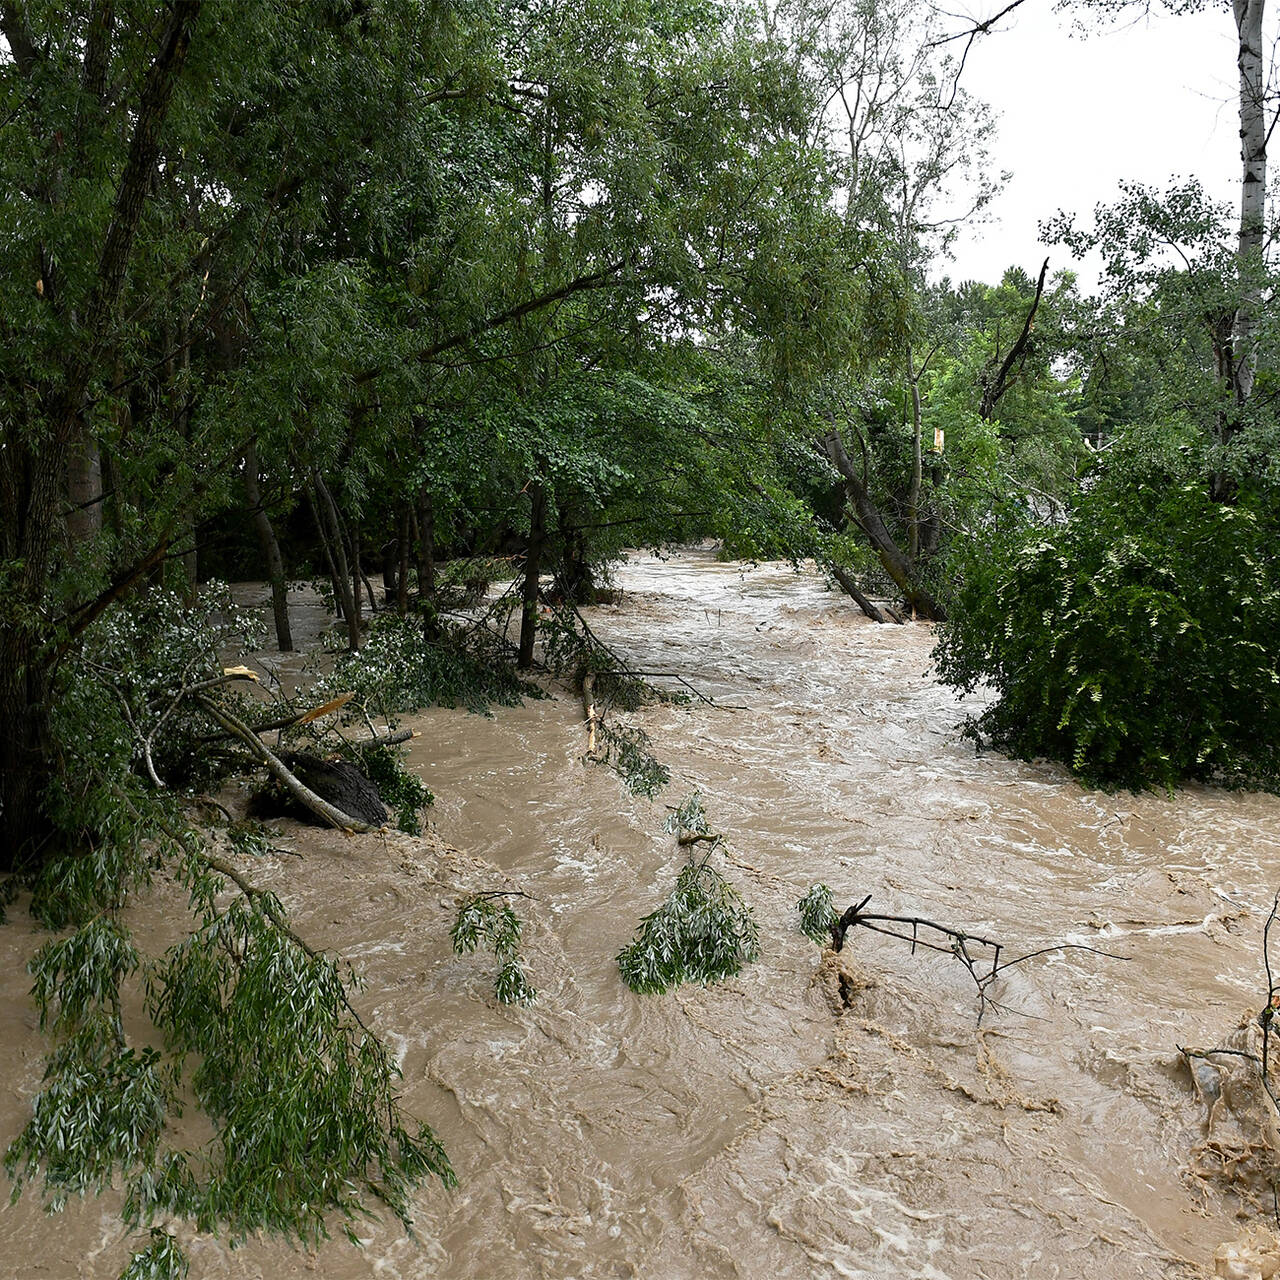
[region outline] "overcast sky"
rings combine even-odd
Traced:
[[[1199,15],[1154,18],[1080,37],[1070,34],[1068,19],[1051,11],[1051,0],[1027,0],[1000,31],[976,42],[969,56],[962,84],[999,113],[999,133],[992,152],[996,168],[1014,175],[990,208],[989,222],[963,231],[954,248],[955,262],[944,269],[956,281],[973,278],[996,283],[1008,265],[1019,264],[1034,277],[1047,254],[1053,270],[1071,264],[1062,246],[1046,248],[1037,241],[1037,223],[1061,208],[1087,217],[1097,203],[1114,200],[1122,177],[1163,187],[1171,176],[1200,178],[1210,192],[1236,204],[1240,169],[1236,101],[1235,32],[1229,5],[1222,3]],[[1093,287],[1095,267],[1077,266],[1085,289]]]

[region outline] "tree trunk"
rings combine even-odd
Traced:
[[[832,575],[838,584],[854,601],[868,618],[877,623],[883,624],[893,621],[901,622],[900,618],[881,609],[861,591],[852,575],[842,567],[833,563],[829,567]]]
[[[362,615],[363,573],[361,565],[361,546],[358,531],[351,535],[350,544],[350,558],[352,597],[354,604],[357,627],[361,624]]]
[[[393,537],[381,546],[381,573],[383,585],[383,602],[389,606],[399,600],[398,571],[400,558],[399,541],[398,537]]]
[[[914,366],[914,356],[909,342],[906,357],[912,412],[912,432],[913,448],[911,481],[907,498],[908,520],[908,556],[912,563],[918,565],[920,561],[920,504],[922,488],[922,414],[918,375]]]
[[[435,533],[433,496],[425,485],[419,494],[416,518],[416,537],[418,584],[418,600],[420,604],[434,606],[436,594],[435,569]]]
[[[322,536],[327,536],[333,561],[335,591],[348,632],[349,646],[353,651],[360,648],[360,628],[358,606],[352,595],[351,586],[352,580],[337,507],[318,469],[311,474],[315,491],[316,505],[325,526]]]
[[[396,586],[396,604],[399,615],[405,617],[408,611],[408,586],[410,519],[409,509],[405,505],[400,514],[400,525],[397,545],[398,559]]]
[[[535,480],[528,486],[531,504],[529,541],[525,557],[520,638],[517,666],[526,670],[532,666],[536,634],[540,579],[545,539],[545,490],[541,480]]]
[[[304,492],[321,547],[324,554],[334,600],[335,611],[339,620],[345,621],[346,615],[343,605],[343,591],[339,578],[337,564],[327,527],[327,522],[321,513],[319,501],[313,483],[304,486]]]
[[[1233,388],[1237,405],[1244,405],[1251,396],[1257,364],[1255,335],[1257,313],[1262,297],[1262,274],[1265,221],[1267,128],[1265,114],[1266,81],[1263,58],[1262,33],[1265,0],[1234,0],[1233,7],[1238,36],[1239,112],[1242,170],[1242,193],[1237,259],[1243,290],[1234,319],[1232,337],[1233,361]],[[1231,418],[1227,437],[1238,431],[1237,418]]]
[[[244,482],[251,515],[261,548],[271,590],[273,614],[278,646],[281,652],[289,652],[294,650],[287,601],[287,585],[282,555],[272,524],[263,502],[259,478],[259,469],[255,443],[250,443],[244,453]]]
[[[94,536],[102,529],[102,505],[103,493],[101,459],[97,438],[82,416],[69,445],[67,463],[67,496],[69,507],[66,524],[68,539],[74,549]]]
[[[917,615],[928,620],[944,620],[945,612],[926,589],[916,583],[914,567],[894,541],[845,449],[837,429],[832,428],[818,442],[822,451],[842,477],[847,497],[855,518],[892,579]]]

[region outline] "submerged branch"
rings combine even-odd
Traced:
[[[1131,958],[1082,943],[1063,943],[1042,947],[1002,962],[1005,945],[994,940],[922,917],[871,913],[864,910],[873,895],[868,894],[831,921],[832,946],[836,952],[842,951],[849,928],[858,927],[910,943],[912,955],[919,948],[954,956],[966,969],[974,980],[979,996],[979,1023],[988,1007],[996,1007],[987,990],[1005,970],[1037,957],[1066,950],[1082,950],[1113,959],[1125,960]],[[896,924],[910,927],[910,934],[882,926]],[[970,952],[970,945],[988,950],[990,957]],[[921,929],[940,936],[944,941],[919,936]]]

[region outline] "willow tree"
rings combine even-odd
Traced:
[[[869,370],[854,365],[824,382],[815,400],[815,448],[836,472],[847,499],[849,525],[869,545],[882,570],[913,612],[928,619],[942,611],[928,584],[929,540],[920,536],[926,524],[921,380],[933,345],[922,308],[925,267],[945,250],[960,223],[977,214],[997,190],[986,150],[992,127],[988,111],[954,83],[954,66],[940,43],[941,21],[931,6],[911,0],[872,4],[854,0],[832,5],[795,0],[779,9],[799,34],[798,45],[820,90],[823,109],[812,129],[838,169],[843,215],[849,226],[873,230],[886,246],[884,266],[893,273],[897,300],[896,329],[872,376],[880,384],[888,377],[904,391],[912,444],[902,485],[906,503],[899,521],[889,510],[898,486],[883,488],[872,460],[878,446],[851,384],[867,384]],[[871,617],[883,621],[887,615],[868,601],[846,564],[835,563],[835,577]]]
[[[222,679],[216,635],[161,585],[165,564],[184,558],[208,513],[240,503],[237,469],[258,427],[233,394],[244,351],[228,353],[227,330],[268,284],[307,273],[285,250],[315,224],[316,179],[330,167],[336,125],[350,142],[375,131],[371,104],[355,91],[391,32],[420,49],[441,29],[431,5],[402,10],[389,28],[375,13],[310,3],[172,1],[153,5],[0,5],[0,173],[5,186],[0,304],[0,858],[41,922],[60,931],[32,959],[41,1024],[55,1042],[30,1121],[5,1158],[19,1184],[34,1180],[54,1207],[71,1195],[123,1185],[125,1221],[140,1230],[175,1216],[238,1238],[262,1229],[310,1242],[380,1202],[407,1221],[411,1188],[430,1176],[454,1176],[433,1135],[400,1111],[395,1062],[350,1006],[342,967],[294,934],[277,900],[237,875],[187,825],[154,761],[162,735],[187,718],[179,709],[189,681],[213,690]],[[190,890],[189,934],[162,956],[144,955],[121,912],[159,860]],[[194,1098],[212,1123],[213,1142],[197,1151],[174,1142],[169,1120]],[[153,1231],[131,1274],[179,1275],[182,1256],[167,1233]],[[148,1027],[125,1028],[121,989],[136,975],[146,978]],[[193,728],[173,762],[189,768]],[[296,1004],[278,998],[282,973]]]
[[[1163,0],[1161,7],[1173,17],[1229,9],[1236,35],[1237,105],[1240,145],[1240,194],[1235,236],[1235,266],[1238,290],[1232,310],[1228,340],[1223,343],[1220,374],[1240,408],[1251,398],[1259,361],[1258,340],[1259,319],[1264,297],[1264,259],[1266,251],[1267,145],[1275,120],[1273,72],[1267,65],[1264,30],[1267,0]],[[991,15],[941,38],[944,45],[957,45],[962,51],[959,66],[973,42],[998,30],[998,24],[1027,0],[1011,0]],[[1150,13],[1149,0],[1058,0],[1056,7],[1060,12],[1089,11],[1107,21],[1130,14],[1135,8]],[[1226,441],[1240,428],[1239,414],[1223,425]]]

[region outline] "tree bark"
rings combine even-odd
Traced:
[[[874,622],[882,624],[902,620],[881,609],[862,592],[853,576],[845,569],[833,563],[829,567],[832,574],[838,584],[854,601],[865,615]]]
[[[278,646],[281,652],[289,652],[294,650],[287,600],[287,585],[283,560],[273,526],[265,507],[261,492],[256,445],[251,442],[244,452],[244,482],[251,515],[261,548],[271,590],[273,614]]]
[[[1262,297],[1262,274],[1265,221],[1267,128],[1265,114],[1266,81],[1262,47],[1265,0],[1234,0],[1233,7],[1238,37],[1239,105],[1242,171],[1241,214],[1238,241],[1237,259],[1243,291],[1233,320],[1232,347],[1234,353],[1233,388],[1237,405],[1244,405],[1251,397],[1257,365],[1256,316]],[[1227,436],[1239,428],[1233,418]]]
[[[337,507],[318,469],[311,474],[315,491],[316,505],[325,526],[324,534],[327,538],[333,559],[335,592],[347,627],[350,648],[357,651],[360,646],[360,627],[358,605],[352,595],[352,579]]]
[[[817,441],[820,449],[842,477],[847,497],[855,519],[872,545],[886,571],[901,591],[915,614],[927,620],[943,620],[946,613],[928,591],[916,582],[914,567],[894,541],[861,478],[848,455],[837,429],[833,428]]]
[[[545,540],[545,523],[546,501],[544,485],[540,479],[530,483],[529,492],[531,505],[530,518],[530,531],[524,566],[521,625],[517,666],[522,670],[532,667],[536,635],[540,577]]]
[[[908,521],[908,557],[914,565],[920,562],[920,506],[923,473],[922,462],[922,413],[918,374],[914,365],[914,355],[908,341],[906,359],[912,411],[913,442],[912,471],[907,503]]]

